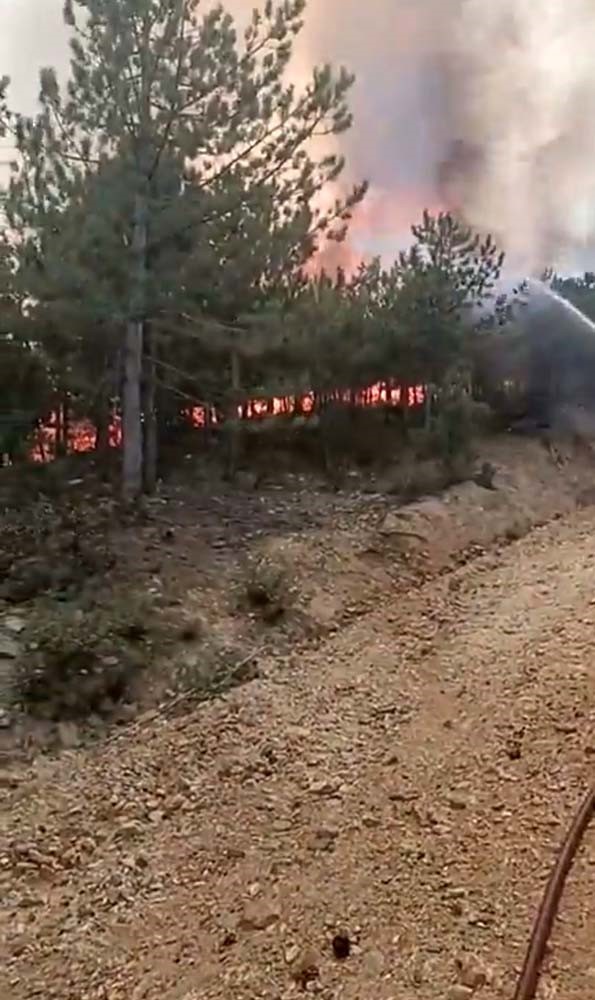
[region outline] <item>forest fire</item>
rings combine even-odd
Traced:
[[[358,407],[373,407],[388,406],[397,409],[414,409],[424,405],[427,391],[423,385],[401,385],[392,380],[380,381],[362,389],[346,389],[330,391],[318,399],[314,392],[308,392],[300,396],[295,395],[251,398],[237,407],[238,418],[247,421],[263,420],[272,417],[297,416],[310,417],[314,415],[320,403],[337,402]],[[33,461],[45,463],[54,459],[59,449],[58,442],[62,441],[64,450],[69,453],[86,453],[96,449],[97,429],[90,419],[71,420],[65,429],[60,415],[54,412],[45,424],[36,431],[30,457]],[[181,415],[190,426],[197,429],[220,426],[226,420],[215,407],[203,404],[186,407]],[[122,443],[122,429],[120,415],[115,415],[109,427],[109,448],[119,448]]]

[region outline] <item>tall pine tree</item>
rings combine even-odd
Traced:
[[[152,426],[152,413],[143,411],[141,389],[147,342],[150,321],[179,290],[170,280],[190,252],[219,266],[228,258],[213,253],[212,225],[242,225],[266,192],[274,191],[276,218],[270,232],[302,220],[302,237],[293,243],[307,252],[307,234],[332,227],[332,219],[309,215],[316,192],[341,173],[342,159],[328,155],[316,160],[307,151],[312,137],[342,132],[351,122],[346,100],[353,78],[342,69],[336,76],[328,66],[315,70],[308,86],[300,93],[284,79],[295,36],[301,29],[306,0],[265,1],[263,9],[254,13],[242,38],[232,19],[219,5],[201,16],[200,0],[65,0],[64,17],[72,33],[71,77],[63,93],[52,70],[41,71],[41,112],[34,120],[18,119],[16,131],[20,163],[12,181],[8,205],[11,224],[21,235],[26,263],[36,269],[51,296],[52,271],[61,269],[49,252],[56,236],[86,252],[84,269],[78,256],[69,278],[62,272],[57,285],[89,283],[91,298],[110,327],[122,325],[123,493],[131,501],[141,493],[143,477],[143,428]],[[332,212],[341,225],[350,206],[364,191],[360,188]]]

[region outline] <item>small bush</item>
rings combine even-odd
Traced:
[[[474,480],[477,485],[487,490],[495,490],[496,488],[494,481],[497,471],[494,465],[490,462],[484,461],[481,466],[480,470],[475,474]]]
[[[531,528],[531,523],[529,517],[525,515],[520,515],[506,528],[505,535],[505,539],[509,542],[513,542],[524,538],[529,532]]]
[[[183,656],[178,662],[175,679],[177,688],[189,702],[200,701],[219,695],[258,677],[258,666],[256,659],[240,650],[223,648],[216,642],[205,642],[194,654]]]
[[[402,464],[386,481],[384,488],[387,493],[397,496],[405,503],[414,501],[424,496],[438,495],[452,484],[452,473],[446,469],[442,462],[430,459],[422,461],[411,460]]]
[[[40,608],[31,616],[24,637],[24,651],[17,663],[16,680],[16,698],[30,714],[53,719],[80,719],[92,714],[109,714],[118,702],[124,699],[133,679],[145,664],[147,653],[147,622],[154,618],[154,612],[142,597],[128,597],[86,611],[53,603]]]
[[[257,612],[266,622],[275,622],[287,612],[293,600],[293,592],[289,578],[287,568],[283,563],[268,556],[264,556],[249,562],[244,585],[243,602],[250,609]]]
[[[248,423],[243,430],[244,439],[242,457],[246,467],[254,471],[257,486],[262,479],[264,468],[267,474],[294,473],[298,469],[323,473],[328,482],[337,489],[342,486],[349,471],[354,468],[368,469],[384,465],[403,449],[405,437],[404,418],[402,413],[389,406],[365,408],[336,402],[331,402],[310,416],[277,417]]]
[[[0,534],[0,573],[3,577],[0,587],[0,598],[18,603],[29,600],[46,591],[77,591],[87,578],[109,571],[116,561],[115,552],[111,543],[113,505],[95,498],[57,503],[46,495],[39,495],[21,508],[6,506],[0,512],[2,527]]]
[[[451,467],[463,460],[472,461],[472,443],[474,434],[473,413],[473,402],[467,397],[460,395],[450,399],[443,399],[435,424],[435,437],[439,456],[444,463],[446,467]]]

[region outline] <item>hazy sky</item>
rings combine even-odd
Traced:
[[[66,36],[63,28],[61,0],[0,0],[0,10],[3,28],[0,34],[0,73],[9,75],[12,80],[11,103],[21,111],[34,111],[38,87],[38,67],[49,64],[64,66],[68,58]]]
[[[595,2],[587,0],[413,0],[310,0],[306,24],[296,57],[296,68],[304,74],[314,62],[345,63],[358,77],[352,101],[356,119],[353,131],[341,141],[349,163],[348,179],[370,179],[372,191],[353,228],[353,246],[357,252],[393,252],[425,206],[458,205],[472,224],[495,232],[511,252],[530,266],[589,258],[595,238],[595,96]],[[0,0],[3,30],[0,40],[0,72],[12,76],[11,105],[26,112],[34,109],[39,65],[50,64],[64,71],[68,53],[61,15],[62,0]],[[252,0],[228,0],[226,6],[238,13],[252,7]]]

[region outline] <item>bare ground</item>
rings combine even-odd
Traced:
[[[273,1000],[313,993],[327,1000],[509,998],[545,879],[573,811],[592,776],[595,747],[595,513],[592,508],[572,513],[503,548],[494,549],[407,592],[375,583],[367,612],[313,643],[301,642],[290,655],[264,655],[259,679],[179,718],[144,717],[106,744],[16,766],[2,778],[7,806],[2,827],[2,883],[7,1000],[52,997],[62,1000]],[[595,997],[594,832],[587,840],[565,898],[539,996],[568,1000]],[[350,939],[350,955],[342,961],[332,951],[335,934]]]

